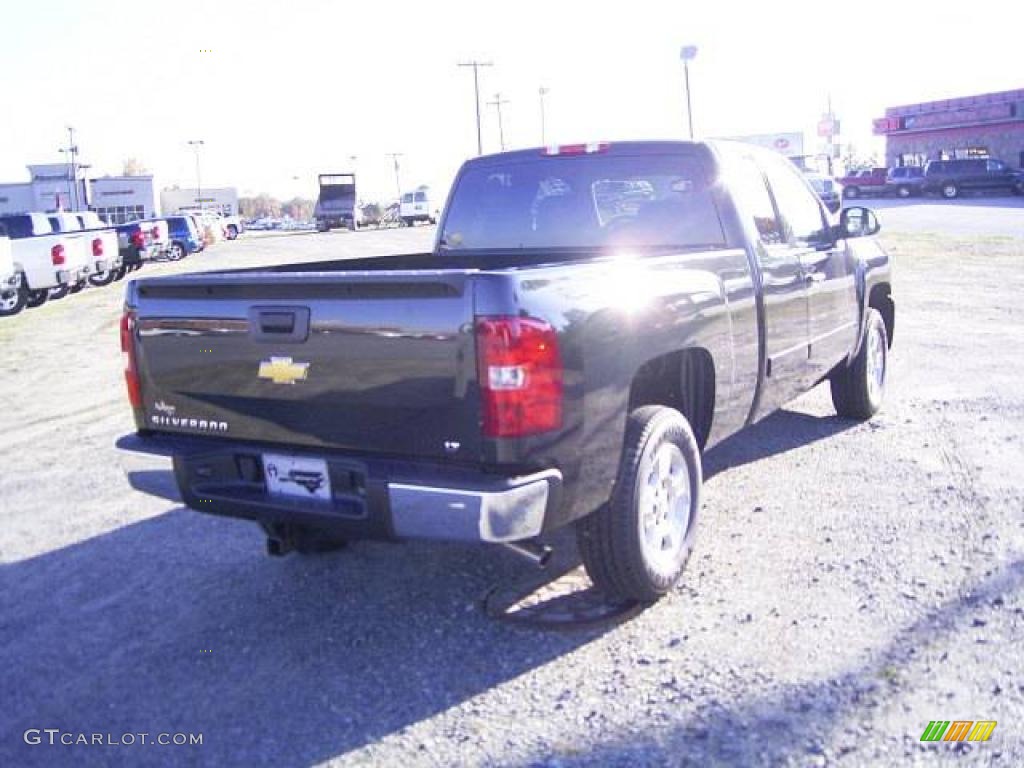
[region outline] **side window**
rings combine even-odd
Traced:
[[[781,162],[775,162],[773,158],[770,162],[766,162],[765,172],[782,220],[785,239],[792,243],[807,243],[821,240],[825,227],[825,222],[820,203],[798,171],[792,170]]]
[[[749,157],[737,158],[732,170],[731,187],[733,194],[740,206],[740,213],[752,216],[757,231],[763,243],[767,245],[783,243],[782,229],[779,222],[761,170]]]
[[[426,202],[426,194],[422,192],[416,192],[415,195],[415,202]]]
[[[412,203],[413,201],[413,195],[412,193],[408,193],[404,195],[403,194],[402,201],[404,203]]]
[[[987,162],[987,167],[990,172],[995,171],[1002,171],[1006,169],[1006,167],[1004,163],[998,160],[989,159]]]

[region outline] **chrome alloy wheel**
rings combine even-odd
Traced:
[[[638,499],[639,511],[640,539],[644,557],[651,569],[661,574],[670,574],[676,572],[691,519],[691,480],[684,456],[678,447],[670,443],[664,443],[659,447],[640,477],[641,486]]]

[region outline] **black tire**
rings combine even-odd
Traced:
[[[834,371],[829,379],[832,399],[837,414],[842,417],[863,421],[871,418],[881,407],[884,397],[888,371],[888,334],[882,317],[876,309],[870,307],[867,312],[865,332],[859,351],[851,364],[844,364]],[[881,372],[877,373],[876,362],[880,353]]]
[[[92,275],[88,278],[90,285],[97,287],[103,287],[109,285],[117,279],[119,268],[112,268],[103,272]]]
[[[858,187],[854,186],[850,186],[843,189],[844,196],[851,199],[855,199],[860,197],[860,191]]]
[[[610,599],[653,602],[669,591],[679,579],[691,551],[696,530],[702,481],[701,459],[696,439],[686,418],[676,410],[661,406],[644,406],[633,411],[628,417],[619,472],[609,502],[577,524],[578,545],[587,572],[596,587]],[[651,529],[647,537],[660,537],[659,546],[664,547],[669,537],[658,533],[659,526],[643,524],[658,518],[657,490],[652,505],[642,504],[642,494],[658,487],[665,493],[666,506],[672,506],[672,498],[668,491],[668,477],[655,481],[658,470],[654,462],[661,459],[666,448],[673,467],[686,468],[686,478],[679,476],[680,483],[684,483],[688,494],[685,500],[677,497],[680,515],[685,504],[685,518],[680,521],[682,530],[674,535],[670,549],[656,558],[644,543],[643,527]]]
[[[126,275],[128,271],[128,267],[123,265],[115,270],[114,279],[115,281],[119,281],[123,279]]]
[[[65,298],[70,293],[71,287],[70,285],[60,285],[53,288],[49,289],[48,298],[55,301]]]
[[[948,199],[954,199],[959,196],[960,190],[957,184],[953,182],[944,182],[940,188],[940,193],[943,198]]]
[[[901,198],[908,198],[912,195],[912,191],[910,187],[906,185],[900,185],[897,189],[897,196]]]
[[[179,261],[185,258],[187,251],[182,243],[175,241],[171,243],[171,245],[167,252],[169,261]]]
[[[9,294],[6,297],[0,296],[0,317],[12,316],[18,314],[27,306],[29,293],[22,282]]]
[[[87,280],[83,280],[76,283],[70,287],[69,292],[72,294],[76,294],[81,292],[85,288],[87,284]]]
[[[35,308],[41,306],[49,300],[49,289],[43,289],[35,291],[30,290],[26,301],[26,306],[29,308]]]

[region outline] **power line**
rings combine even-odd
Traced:
[[[457,63],[459,67],[473,67],[477,137],[478,139],[478,155],[483,155],[482,146],[481,115],[480,106],[479,83],[479,68],[493,66],[493,62],[473,60],[470,61]]]

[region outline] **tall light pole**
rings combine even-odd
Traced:
[[[189,140],[187,143],[192,147],[195,153],[196,174],[197,184],[197,196],[200,206],[200,210],[204,210],[204,206],[202,197],[201,180],[200,157],[200,149],[204,144],[204,140]]]
[[[688,63],[696,57],[698,48],[694,45],[686,45],[681,48],[680,56],[684,65],[684,71],[688,121],[689,129],[689,135],[691,142],[694,138],[693,121]]]
[[[479,83],[478,71],[480,67],[488,67],[493,66],[493,62],[487,61],[470,60],[472,61],[460,62],[457,66],[464,67],[473,67],[475,100],[476,122],[478,145],[478,155],[482,155],[482,140]]]
[[[71,198],[68,203],[73,205],[73,210],[77,211],[80,206],[77,173],[78,168],[77,161],[78,148],[74,140],[74,127],[70,126],[66,126],[69,137],[68,147],[60,149],[61,154],[67,154],[69,161],[69,192],[71,192]]]
[[[501,151],[505,151],[505,144],[503,131],[502,108],[504,104],[511,103],[507,100],[503,100],[500,93],[495,93],[495,101],[488,102],[488,104],[495,107],[497,111],[498,124],[499,128],[499,135]]]
[[[541,146],[546,146],[546,133],[545,110],[545,96],[549,93],[549,89],[543,86],[538,89],[540,108],[541,140]]]
[[[399,201],[401,200],[401,189],[399,171],[399,165],[398,158],[405,155],[402,153],[387,153],[392,158],[396,184],[396,188]]]

